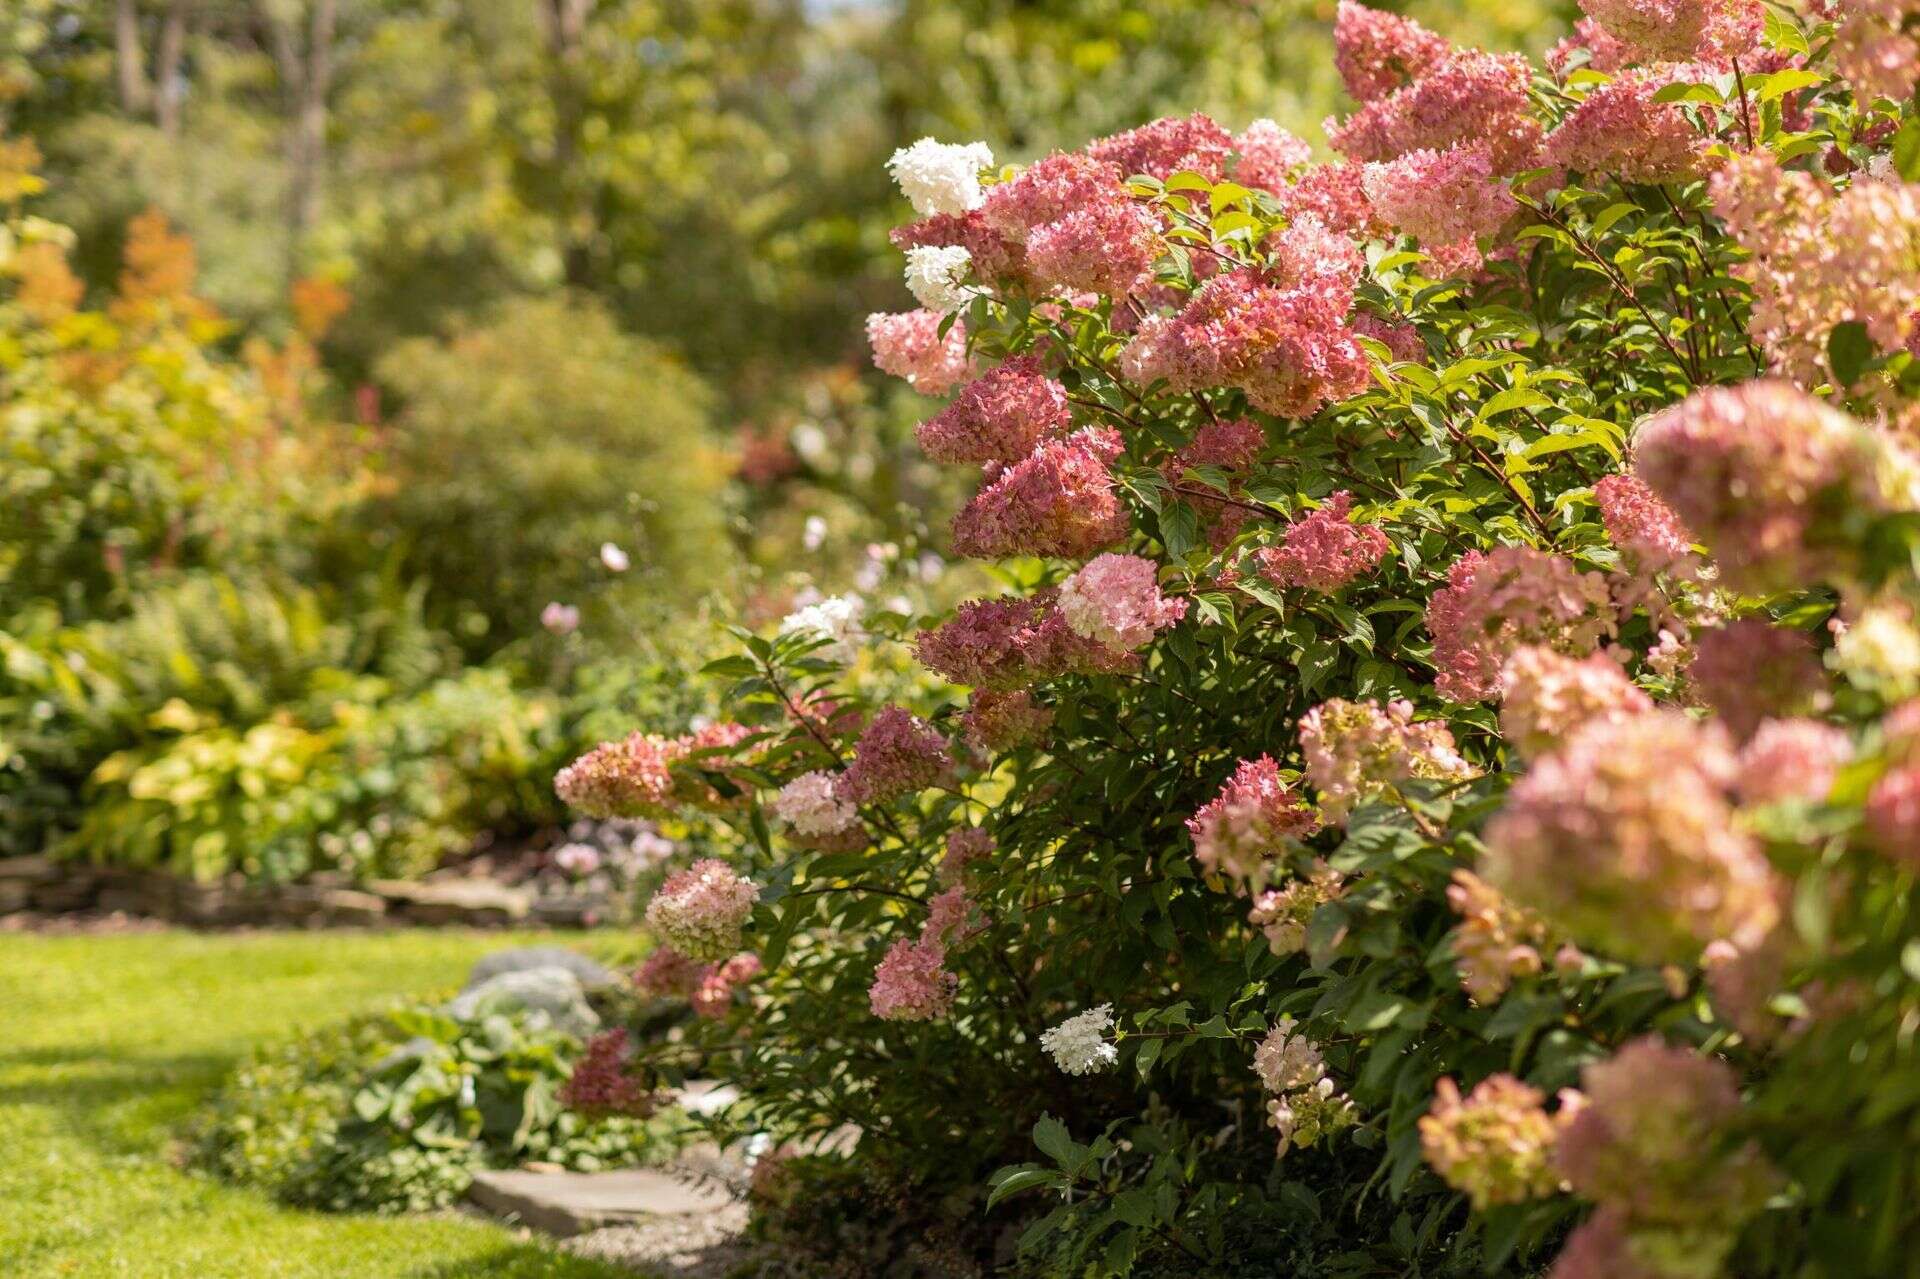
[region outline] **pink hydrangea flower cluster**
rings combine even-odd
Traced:
[[[1451,939],[1451,948],[1458,963],[1462,986],[1476,1005],[1498,1002],[1515,980],[1538,976],[1545,968],[1544,954],[1554,937],[1546,922],[1530,911],[1525,910],[1471,871],[1456,869],[1446,893],[1450,907],[1461,920]],[[1566,958],[1576,962],[1580,957],[1569,949]]]
[[[672,997],[685,998],[695,989],[706,966],[686,956],[670,945],[657,945],[633,973],[632,982],[638,993],[658,998]]]
[[[1384,162],[1423,148],[1442,152],[1457,144],[1478,142],[1488,147],[1493,173],[1504,176],[1531,166],[1538,154],[1542,131],[1528,97],[1532,72],[1523,56],[1462,50],[1438,61],[1391,94],[1368,102],[1345,122],[1326,121],[1328,144],[1351,160]]]
[[[1509,188],[1493,176],[1491,149],[1483,142],[1461,142],[1444,150],[1416,149],[1385,162],[1367,164],[1362,182],[1374,206],[1388,222],[1432,250],[1442,251],[1448,263],[1464,262],[1477,267],[1480,257],[1475,241],[1495,233],[1517,207]]]
[[[915,642],[915,655],[924,666],[954,683],[997,691],[1013,691],[1060,675],[1118,673],[1135,669],[1138,659],[1132,654],[1076,633],[1062,609],[1058,592],[1042,591],[1033,596],[977,600],[963,603],[948,622],[920,633]]]
[[[1534,757],[1558,748],[1574,731],[1596,719],[1619,719],[1652,709],[1652,701],[1611,657],[1597,653],[1580,660],[1537,646],[1523,646],[1510,657],[1502,671],[1500,725],[1503,739],[1523,756]]]
[[[1762,618],[1747,618],[1702,631],[1695,638],[1694,655],[1685,672],[1692,693],[1717,713],[1722,723],[1738,740],[1749,738],[1766,718],[1795,716],[1825,708],[1827,680],[1812,639],[1806,632],[1774,625]]]
[[[1186,822],[1195,844],[1195,857],[1208,875],[1224,877],[1244,892],[1264,873],[1267,862],[1280,854],[1286,839],[1304,837],[1318,826],[1312,808],[1280,777],[1277,763],[1267,755],[1239,762],[1235,773],[1218,794]]]
[[[753,953],[742,953],[703,969],[688,996],[691,1008],[697,1016],[709,1019],[720,1019],[731,1008],[735,992],[759,975],[764,968],[761,959]]]
[[[1017,177],[990,190],[979,212],[984,222],[1010,244],[1021,246],[1024,272],[1043,285],[1124,296],[1146,283],[1159,248],[1158,228],[1152,213],[1127,193],[1119,164],[1084,153],[1054,153],[1030,166]]]
[[[948,951],[966,942],[978,928],[974,923],[976,908],[962,885],[956,882],[928,902],[928,916],[916,941],[901,939],[893,943],[877,968],[868,994],[872,1012],[883,1020],[918,1021],[940,1019],[949,1013],[958,988],[958,976],[945,968]]]
[[[1663,571],[1688,559],[1694,539],[1677,514],[1636,475],[1621,473],[1606,476],[1594,485],[1594,496],[1609,537],[1618,548],[1636,558],[1645,571]]]
[[[1606,579],[1599,573],[1581,571],[1567,558],[1523,547],[1502,546],[1489,553],[1469,552],[1450,567],[1447,586],[1433,594],[1424,618],[1434,641],[1433,658],[1439,673],[1435,685],[1445,698],[1463,702],[1486,700],[1497,693],[1500,673],[1510,655],[1522,645],[1537,645],[1577,656],[1592,652],[1616,632],[1616,617]]]
[[[1619,720],[1598,720],[1574,735],[1563,749],[1538,761],[1510,793],[1506,805],[1487,827],[1482,872],[1491,883],[1611,954],[1647,963],[1690,962],[1712,940],[1725,938],[1740,944],[1763,937],[1779,917],[1778,885],[1761,849],[1736,821],[1729,793],[1738,771],[1728,740],[1718,726],[1697,722],[1678,710],[1658,709]]]
[[[1688,180],[1701,176],[1712,162],[1707,151],[1713,140],[1700,134],[1678,104],[1655,101],[1655,94],[1677,79],[1673,71],[1633,70],[1591,90],[1547,137],[1543,162],[1584,174],[1609,175],[1629,183],[1655,184]]]
[[[1343,162],[1318,165],[1303,171],[1292,184],[1269,188],[1288,217],[1296,221],[1310,215],[1335,232],[1360,239],[1375,238],[1386,233],[1387,227],[1374,208],[1364,189],[1364,164]]]
[[[1844,730],[1814,719],[1766,719],[1741,750],[1736,788],[1741,799],[1748,804],[1774,803],[1792,800],[1821,801],[1829,794],[1839,770],[1853,757],[1852,741]]]
[[[1297,1030],[1292,1017],[1282,1017],[1256,1050],[1254,1068],[1270,1098],[1267,1106],[1269,1122],[1279,1133],[1279,1147],[1282,1155],[1293,1146],[1310,1147],[1321,1137],[1355,1122],[1352,1102],[1337,1091],[1318,1046]]]
[[[1234,180],[1247,188],[1276,192],[1288,186],[1297,172],[1311,161],[1312,149],[1308,144],[1269,119],[1255,120],[1235,141],[1234,147],[1240,157],[1234,171]]]
[[[1451,1078],[1439,1079],[1431,1109],[1417,1122],[1425,1158],[1447,1184],[1467,1195],[1477,1211],[1555,1194],[1561,1183],[1551,1161],[1559,1127],[1545,1109],[1543,1094],[1510,1074],[1496,1074],[1482,1081],[1464,1100]]]
[[[1830,8],[1839,15],[1831,56],[1840,74],[1850,82],[1863,102],[1882,96],[1899,101],[1911,95],[1916,80],[1920,80],[1920,40],[1911,28],[1915,10],[1909,0],[1834,0]]]
[[[829,836],[844,832],[859,823],[857,807],[843,791],[840,778],[832,772],[821,770],[807,773],[786,784],[777,794],[772,804],[775,814],[801,834],[807,836]]]
[[[1915,312],[1920,306],[1920,185],[1895,182],[1857,181],[1839,193],[1819,174],[1783,169],[1764,148],[1726,161],[1709,182],[1714,205],[1730,232],[1753,257],[1732,269],[1755,289],[1751,331],[1766,349],[1780,375],[1810,387],[1826,380],[1828,337],[1836,324],[1862,322],[1881,351],[1902,350],[1915,335]]]
[[[1250,268],[1213,277],[1174,317],[1154,316],[1144,320],[1120,359],[1122,375],[1142,388],[1164,379],[1175,393],[1228,385],[1242,389],[1255,407],[1280,417],[1305,418],[1326,404],[1358,393],[1368,385],[1368,361],[1343,321],[1351,303],[1351,281],[1321,276],[1299,287],[1276,288]]]
[[[870,1009],[877,1018],[892,1021],[924,1021],[942,1019],[950,1012],[958,989],[959,977],[945,968],[946,949],[937,943],[917,942],[902,938],[892,944],[877,967],[869,992]]]
[[[1065,387],[1045,375],[1038,357],[1025,355],[1010,359],[968,383],[945,409],[915,428],[917,441],[928,457],[936,462],[1011,465],[1028,456],[1043,440],[1066,435],[1072,425]]]
[[[717,859],[707,858],[669,876],[649,902],[644,916],[650,928],[669,945],[690,959],[714,963],[738,952],[741,932],[758,899],[759,886]]]
[[[949,832],[946,839],[944,855],[936,871],[938,881],[949,887],[963,883],[970,867],[989,858],[997,850],[997,841],[989,831],[977,826],[961,826]]]
[[[890,704],[875,715],[855,744],[854,758],[841,779],[845,794],[864,804],[880,803],[925,789],[945,776],[954,765],[946,739],[935,727],[899,706]]]
[[[1036,702],[1027,690],[1004,692],[983,689],[974,691],[960,720],[966,740],[980,748],[992,752],[1004,752],[1037,742],[1043,738],[1053,723],[1054,711]]]
[[[1287,526],[1279,546],[1262,549],[1255,557],[1259,574],[1278,586],[1303,588],[1323,592],[1333,592],[1376,567],[1391,548],[1387,536],[1378,526],[1357,524],[1351,520],[1352,495],[1341,490],[1330,495],[1319,508]]]
[[[1884,854],[1909,864],[1920,864],[1920,764],[1905,764],[1889,770],[1873,786],[1866,801],[1864,817],[1868,837],[1874,847]]]
[[[966,348],[966,328],[964,322],[956,319],[943,337],[939,331],[945,317],[938,312],[924,308],[902,313],[874,313],[868,316],[866,329],[876,367],[886,373],[904,379],[916,390],[928,395],[943,395],[964,380],[971,372],[971,360]]]
[[[1584,1068],[1581,1083],[1585,1101],[1565,1124],[1555,1151],[1555,1165],[1580,1195],[1625,1213],[1634,1226],[1710,1226],[1730,1232],[1760,1207],[1775,1186],[1775,1176],[1757,1146],[1728,1140],[1741,1107],[1734,1074],[1722,1061],[1645,1036],[1624,1046],[1613,1057]]]
[[[1387,96],[1438,65],[1454,51],[1451,43],[1410,18],[1368,7],[1351,0],[1339,0],[1334,29],[1336,67],[1349,94],[1358,102],[1368,102]]]
[[[1422,363],[1429,354],[1416,326],[1361,312],[1351,318],[1351,325],[1357,336],[1374,339],[1386,346],[1392,359],[1401,362]]]
[[[641,1118],[649,1117],[657,1107],[655,1093],[627,1071],[635,1053],[626,1030],[617,1028],[592,1036],[557,1095],[560,1102],[569,1109],[591,1117],[622,1116]]]
[[[1409,779],[1446,780],[1471,778],[1478,772],[1460,756],[1450,729],[1440,721],[1413,722],[1413,704],[1400,699],[1383,706],[1371,700],[1353,701],[1335,698],[1322,703],[1301,718],[1299,728],[1307,775],[1318,793],[1320,816],[1331,825],[1343,825],[1354,808],[1382,797],[1395,785]]]
[[[1187,614],[1187,600],[1163,595],[1157,582],[1157,564],[1143,557],[1108,553],[1096,557],[1063,582],[1059,592],[1059,610],[1069,628],[1076,634],[1109,650],[1129,652],[1146,647],[1159,632],[1177,624]]]
[[[1887,512],[1920,508],[1920,473],[1892,439],[1782,381],[1762,380],[1736,386],[1704,388],[1648,420],[1634,439],[1634,471],[1703,538],[1730,587],[1762,594],[1845,577],[1852,571],[1842,552],[1821,544],[1816,532],[1825,511]]]
[[[1225,546],[1237,535],[1251,514],[1242,506],[1225,499],[1241,491],[1238,482],[1249,474],[1268,445],[1264,428],[1250,419],[1228,419],[1208,422],[1196,430],[1190,442],[1162,464],[1161,473],[1170,484],[1179,485],[1182,498],[1193,507],[1216,550]],[[1214,468],[1225,473],[1229,494],[1217,496],[1210,486],[1184,479],[1188,470]]]
[[[1621,42],[1635,61],[1683,62],[1699,58],[1720,59],[1743,54],[1758,44],[1764,15],[1759,0],[1580,0],[1580,8],[1609,35]]]
[[[1117,496],[1109,465],[1124,451],[1120,434],[1110,429],[1089,427],[1062,439],[1043,441],[1030,455],[998,473],[954,519],[952,527],[953,547],[963,555],[986,559],[1028,554],[1080,560],[1123,538],[1130,526],[1128,515]]]
[[[601,744],[561,770],[555,777],[555,792],[564,803],[587,817],[602,820],[617,818],[654,818],[670,816],[683,807],[722,808],[728,802],[710,785],[688,774],[687,765],[718,770],[722,762],[708,757],[693,759],[696,753],[723,750],[736,745],[751,733],[745,726],[720,722],[675,738],[636,732],[623,739]]]
[[[1286,955],[1305,949],[1307,928],[1316,911],[1322,906],[1341,897],[1345,891],[1345,876],[1317,858],[1306,875],[1288,880],[1279,887],[1255,893],[1248,918],[1251,925],[1261,930],[1273,955]]]
[[[1634,59],[1631,50],[1590,18],[1583,17],[1575,21],[1573,34],[1559,41],[1545,56],[1546,62],[1555,75],[1564,81],[1568,74],[1581,65],[1600,72],[1613,73]],[[1576,64],[1576,56],[1582,53],[1587,55],[1585,61]]]
[[[1144,174],[1164,181],[1177,172],[1194,172],[1216,182],[1222,178],[1235,149],[1234,138],[1207,115],[1197,112],[1185,117],[1167,117],[1093,142],[1086,147],[1086,155],[1097,161],[1112,164],[1124,175]]]

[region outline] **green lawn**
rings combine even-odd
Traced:
[[[406,994],[451,989],[478,955],[532,938],[459,932],[212,936],[172,933],[95,937],[0,937],[0,1275],[224,1279],[410,1279],[633,1278],[632,1272],[567,1257],[484,1222],[449,1216],[392,1219],[327,1215],[286,1209],[256,1194],[171,1166],[169,1146],[180,1124],[249,1045]]]

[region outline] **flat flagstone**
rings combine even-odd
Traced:
[[[467,1196],[485,1210],[562,1238],[609,1226],[631,1224],[656,1218],[715,1213],[732,1205],[735,1199],[723,1186],[654,1169],[629,1169],[595,1173],[514,1171],[477,1172]]]

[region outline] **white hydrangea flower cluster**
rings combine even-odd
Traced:
[[[960,310],[968,304],[977,290],[964,282],[973,260],[966,247],[930,245],[910,248],[906,252],[905,285],[924,308],[944,314]]]
[[[1111,1004],[1102,1004],[1066,1020],[1040,1035],[1040,1043],[1064,1073],[1077,1076],[1106,1070],[1117,1062],[1117,1048],[1105,1039],[1114,1022]]]
[[[960,215],[980,206],[984,197],[978,174],[993,163],[992,150],[984,143],[944,144],[928,136],[894,152],[886,167],[921,217],[942,214]]]
[[[1267,1103],[1269,1121],[1279,1134],[1279,1149],[1282,1154],[1294,1146],[1312,1146],[1320,1137],[1354,1122],[1352,1101],[1339,1092],[1327,1072],[1319,1047],[1297,1031],[1294,1019],[1288,1015],[1277,1022],[1255,1052],[1254,1068],[1267,1092],[1275,1094]]]
[[[818,770],[803,775],[790,782],[777,793],[772,805],[776,814],[802,835],[821,836],[836,834],[848,829],[858,820],[857,806],[842,794],[838,777],[829,771]]]
[[[805,635],[830,641],[825,648],[818,650],[819,655],[841,663],[850,662],[856,654],[858,642],[864,633],[861,628],[863,605],[857,598],[833,595],[795,610],[784,618],[779,627],[780,636]]]

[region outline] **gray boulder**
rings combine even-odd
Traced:
[[[612,984],[618,980],[618,975],[588,957],[567,948],[554,946],[541,946],[509,949],[486,955],[475,963],[463,988],[464,994],[502,974],[544,968],[564,968],[572,973],[584,988]]]

